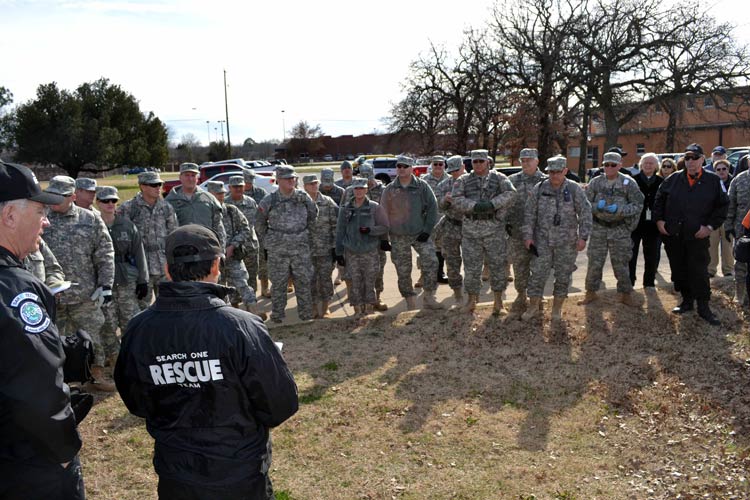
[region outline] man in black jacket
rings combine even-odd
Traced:
[[[297,386],[277,347],[271,339],[262,321],[256,315],[227,306],[225,298],[230,289],[217,284],[223,249],[212,231],[200,225],[186,225],[175,230],[166,239],[167,275],[171,281],[160,283],[158,298],[152,306],[131,320],[125,332],[115,370],[115,379],[119,393],[131,413],[146,419],[147,428],[155,441],[154,466],[159,478],[159,499],[264,499],[273,497],[268,471],[270,466],[270,430],[292,416],[298,409]]]
[[[717,175],[702,168],[704,157],[703,148],[697,144],[691,144],[686,149],[684,158],[686,166],[684,170],[672,175],[662,183],[657,193],[654,208],[654,217],[659,231],[662,235],[676,288],[681,292],[683,300],[672,312],[680,314],[693,310],[695,301],[697,300],[699,316],[711,324],[716,325],[721,324],[709,307],[710,289],[708,272],[709,252],[709,236],[714,229],[720,227],[726,217],[728,205],[728,198]]]
[[[641,158],[639,164],[639,173],[633,176],[645,199],[638,225],[631,235],[633,246],[633,253],[629,265],[629,271],[631,284],[636,285],[636,268],[639,250],[642,241],[644,263],[643,284],[644,288],[655,286],[655,277],[660,260],[661,248],[662,243],[661,236],[657,228],[653,213],[656,194],[663,180],[656,172],[659,166],[659,160],[657,155],[653,153],[646,153]]]
[[[55,324],[56,312],[54,296],[46,286],[23,267],[22,262],[27,255],[38,250],[43,229],[49,225],[45,205],[62,204],[63,196],[43,192],[33,173],[24,166],[0,162],[0,498],[7,500],[26,499],[79,500],[86,498],[78,455],[81,443],[76,427],[76,419],[70,404],[69,388],[63,381],[64,348]]]

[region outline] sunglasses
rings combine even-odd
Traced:
[[[442,162],[436,162],[431,165],[438,166],[442,166],[446,165]]]
[[[702,158],[702,156],[686,155],[685,154],[684,159],[687,161],[694,161]]]
[[[397,163],[396,168],[403,169],[411,168],[411,166],[410,165],[398,164]]]
[[[143,184],[143,185],[154,188],[159,188],[163,185],[160,183],[145,183],[147,184]]]
[[[472,159],[472,164],[479,163],[484,163],[488,160],[480,159],[474,159],[473,161]]]
[[[725,171],[729,170],[725,167],[718,167],[720,168],[715,168],[715,171]]]
[[[620,164],[612,163],[604,163],[603,166],[606,167],[618,167],[619,165]]]
[[[667,164],[660,167],[663,169],[674,169],[675,167],[673,165]]]
[[[113,204],[117,203],[118,200],[110,199],[106,199],[108,200],[98,200],[99,203],[109,204]]]

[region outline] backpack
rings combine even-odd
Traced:
[[[750,263],[750,235],[744,235],[736,239],[733,250],[735,261],[742,263]]]
[[[94,351],[92,339],[86,331],[80,329],[73,334],[62,337],[63,348],[66,356],[63,368],[64,378],[64,382],[68,383],[73,382],[79,382],[84,383],[91,380],[91,368],[94,358]]]

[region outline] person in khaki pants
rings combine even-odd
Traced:
[[[721,272],[723,276],[732,276],[734,266],[733,249],[733,240],[732,236],[726,234],[723,224],[721,227],[711,232],[709,246],[710,260],[708,268],[709,276],[713,277],[717,275],[719,260],[719,255],[721,258]],[[728,193],[730,184],[733,178],[729,172],[731,167],[727,160],[719,160],[713,163],[713,168],[715,172],[721,179],[723,187]]]

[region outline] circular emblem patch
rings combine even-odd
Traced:
[[[45,316],[43,310],[37,303],[28,301],[20,305],[19,310],[22,321],[28,325],[35,326],[39,324],[43,321]]]

